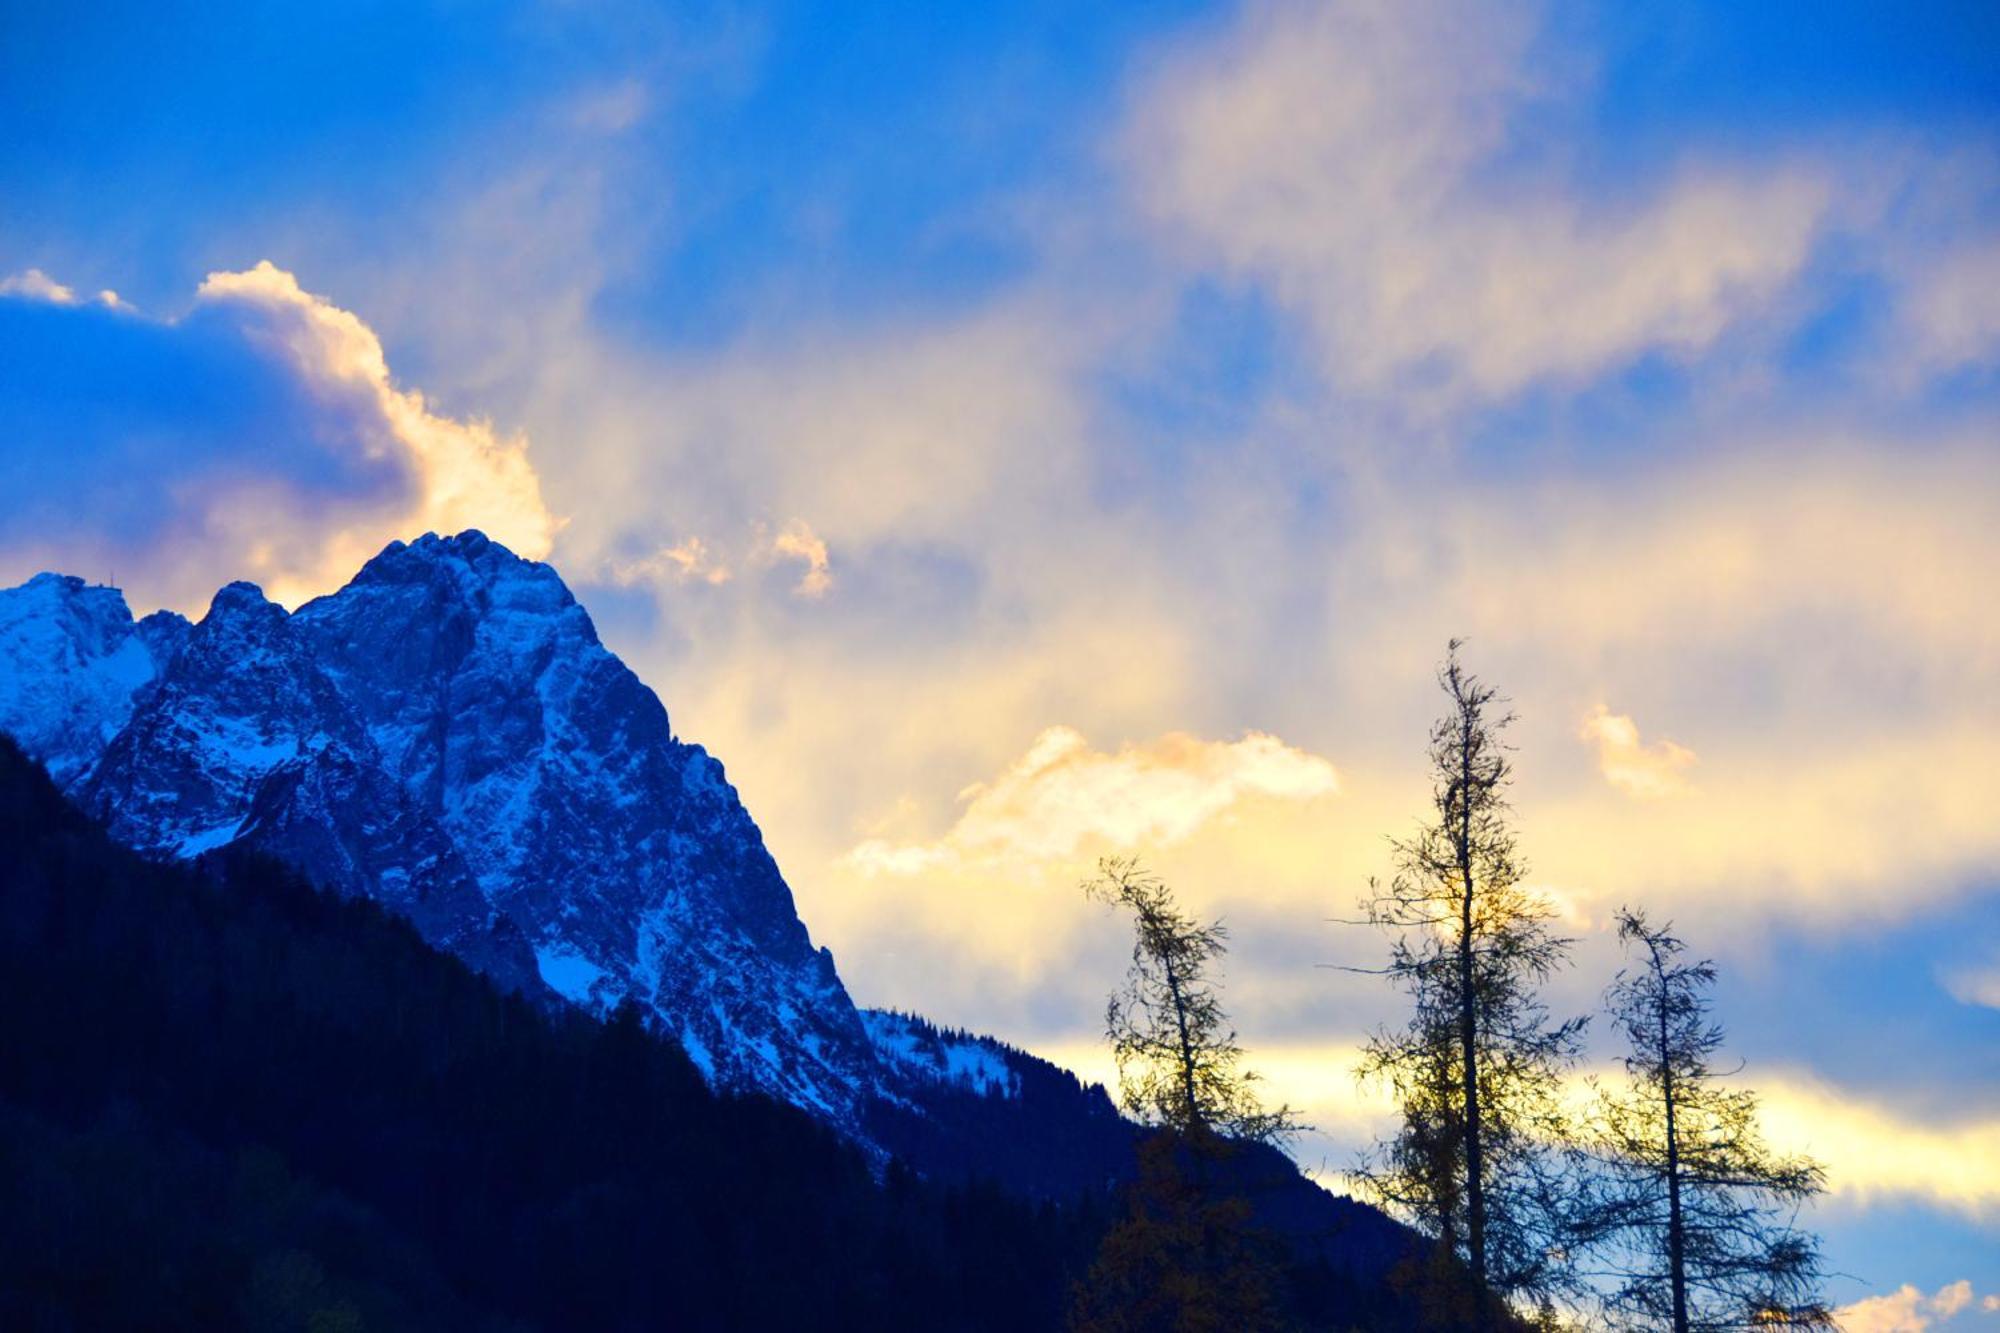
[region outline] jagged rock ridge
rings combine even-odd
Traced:
[[[390,545],[341,590],[288,614],[246,582],[222,588],[198,626],[166,613],[134,623],[120,592],[49,574],[0,594],[0,729],[10,732],[121,839],[154,855],[188,857],[231,844],[251,845],[296,864],[332,888],[377,897],[505,985],[547,989],[598,1013],[632,1000],[678,1039],[718,1085],[771,1091],[858,1133],[862,1106],[897,1094],[898,1074],[881,1060],[826,951],[814,948],[762,838],[716,759],[675,737],[659,699],[610,652],[555,571],[470,532]]]

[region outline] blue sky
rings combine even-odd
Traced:
[[[1380,1118],[1342,1064],[1391,1004],[1311,964],[1367,960],[1378,943],[1330,930],[1419,808],[1430,668],[1451,633],[1518,703],[1522,843],[1583,941],[1558,1001],[1587,1008],[1614,966],[1609,910],[1644,900],[1724,964],[1729,1021],[1756,1078],[1835,1171],[1820,1222],[1861,1329],[2000,1327],[1977,1298],[2000,1292],[2000,988],[2000,653],[1988,584],[2000,550],[2000,14],[1982,4],[1385,5],[449,5],[9,7],[0,64],[0,580],[60,566],[192,612],[235,576],[294,601],[334,585],[389,538],[472,525],[555,562],[687,733],[725,758],[852,989],[1096,1067],[1094,1021],[1121,954],[1114,929],[1072,891],[1095,854],[1139,851],[1239,930],[1231,986],[1248,1046],[1322,1127],[1305,1152],[1337,1166]]]

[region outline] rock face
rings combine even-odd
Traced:
[[[476,533],[389,547],[340,592],[304,606],[293,619],[325,674],[352,705],[386,772],[446,831],[488,902],[525,931],[543,981],[570,1001],[603,1012],[628,998],[655,1013],[713,1079],[726,1086],[756,1087],[845,1120],[877,1083],[876,1060],[828,952],[813,947],[786,885],[719,762],[675,738],[657,696],[598,641],[594,626],[551,567],[525,561]]]
[[[87,585],[76,577],[45,573],[0,595],[0,727],[14,735],[59,784],[68,784],[91,765],[129,720],[136,698],[153,683],[189,633],[188,621],[170,612],[160,612],[135,624],[121,593],[113,588]]]
[[[602,1015],[629,1001],[659,1030],[673,1034],[718,1087],[767,1092],[809,1110],[855,1141],[939,1177],[996,1179],[1028,1195],[1068,1196],[1130,1175],[1136,1127],[1119,1116],[1103,1089],[995,1040],[937,1028],[913,1015],[856,1011],[825,949],[815,949],[762,837],[714,758],[675,737],[659,699],[610,653],[556,572],[471,532],[390,545],[341,590],[289,614],[245,582],[223,587],[198,625],[164,612],[135,623],[119,591],[48,573],[0,594],[0,726],[121,840],[161,859],[192,858],[235,844],[273,854],[332,891],[376,899],[503,986]],[[1377,1212],[1314,1187],[1269,1149],[1266,1213],[1335,1262],[1380,1271],[1408,1246],[1408,1235]]]
[[[121,840],[159,857],[191,857],[234,843],[276,854],[334,890],[373,897],[410,918],[425,936],[515,989],[547,989],[595,1013],[631,1000],[677,1038],[718,1085],[772,1092],[859,1135],[864,1105],[897,1095],[895,1070],[880,1058],[826,951],[814,948],[775,863],[716,759],[674,737],[660,700],[611,654],[556,573],[471,532],[391,545],[341,590],[288,614],[247,583],[224,587],[198,625],[159,615],[135,624],[119,592],[48,574],[0,595],[0,723]]]

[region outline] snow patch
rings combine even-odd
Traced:
[[[173,850],[180,859],[192,859],[202,854],[224,846],[235,840],[242,828],[242,820],[235,820],[187,835]]]
[[[577,1005],[589,1005],[593,999],[593,990],[608,974],[569,945],[558,942],[541,945],[534,951],[540,977],[553,990]]]
[[[880,1010],[862,1010],[861,1017],[867,1036],[887,1063],[907,1075],[962,1088],[983,1096],[1015,1097],[1019,1091],[1019,1076],[1008,1066],[1001,1052],[991,1043],[977,1038],[948,1035],[905,1015]]]

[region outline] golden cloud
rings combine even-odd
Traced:
[[[461,421],[430,411],[421,392],[394,385],[379,338],[358,316],[302,289],[293,275],[265,260],[247,271],[210,273],[197,292],[198,303],[242,312],[250,336],[287,360],[304,383],[343,418],[343,432],[362,454],[406,463],[416,480],[409,506],[316,534],[311,542],[260,540],[250,531],[239,533],[249,557],[247,573],[264,584],[271,598],[290,605],[332,588],[389,541],[427,530],[449,532],[475,527],[532,560],[548,556],[560,523],[545,506],[525,437],[501,438],[486,420]],[[219,521],[254,530],[260,510],[254,501],[226,508]]]
[[[768,549],[772,557],[800,561],[806,566],[794,588],[795,595],[806,598],[820,598],[831,588],[833,583],[826,543],[802,520],[794,520],[772,538]]]
[[[1843,1333],[1925,1333],[1935,1325],[1949,1322],[1958,1314],[1974,1304],[1975,1297],[1971,1282],[1962,1278],[1927,1296],[1914,1285],[1905,1284],[1893,1292],[1864,1299],[1841,1308],[1836,1313],[1836,1323]],[[2000,1309],[2000,1299],[1989,1295],[1978,1303],[1986,1310]]]
[[[959,794],[964,810],[947,834],[933,842],[896,844],[877,839],[866,840],[847,854],[851,863],[867,872],[909,875],[948,865],[970,863],[1021,867],[1071,859],[1086,845],[1113,850],[1174,846],[1251,795],[1297,802],[1330,795],[1339,790],[1339,778],[1331,762],[1285,744],[1275,736],[1253,732],[1234,742],[1211,742],[1176,732],[1146,746],[1127,744],[1113,754],[1093,749],[1079,731],[1058,725],[1044,730],[1024,754],[995,779],[970,786]]]
[[[1584,722],[1579,738],[1595,743],[1602,775],[1615,787],[1636,798],[1651,799],[1681,794],[1690,789],[1685,771],[1697,761],[1693,752],[1667,739],[1650,746],[1642,745],[1638,728],[1631,717],[1612,713],[1601,702]]]

